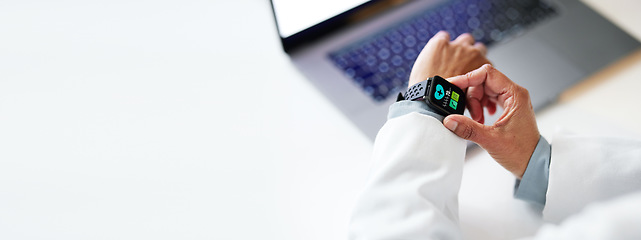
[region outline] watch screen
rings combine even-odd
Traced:
[[[430,102],[441,111],[447,115],[452,114],[463,114],[465,109],[465,93],[461,89],[454,85],[450,83],[446,80],[436,75],[432,80],[431,87]]]

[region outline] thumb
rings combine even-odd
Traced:
[[[461,138],[472,141],[480,145],[483,145],[483,140],[487,138],[489,129],[484,125],[477,122],[469,118],[462,115],[450,115],[445,118],[443,122],[445,127]]]

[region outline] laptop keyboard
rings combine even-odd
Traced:
[[[489,46],[519,32],[535,23],[557,13],[550,5],[538,0],[454,0],[438,6],[402,22],[392,27],[329,54],[331,61],[359,86],[376,102],[382,102],[391,96],[395,96],[401,89],[405,89],[413,63],[424,46],[430,38],[440,30],[446,30],[454,37],[464,33],[471,33],[476,40]]]

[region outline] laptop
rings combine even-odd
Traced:
[[[374,139],[381,126],[385,123],[389,105],[395,101],[398,93],[405,90],[411,68],[418,54],[430,38],[440,30],[447,30],[453,38],[467,32],[488,46],[488,57],[496,67],[517,83],[529,90],[534,108],[539,109],[555,100],[563,91],[584,78],[632,52],[641,45],[638,41],[583,3],[577,0],[340,0],[313,1],[309,0],[271,0],[278,31],[283,47],[296,67],[343,113],[370,139]],[[500,113],[487,119],[486,124],[491,124],[499,117]]]

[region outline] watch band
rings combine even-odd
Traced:
[[[429,92],[431,78],[418,83],[410,87],[405,94],[405,99],[414,101],[423,98],[427,97],[428,92]]]

